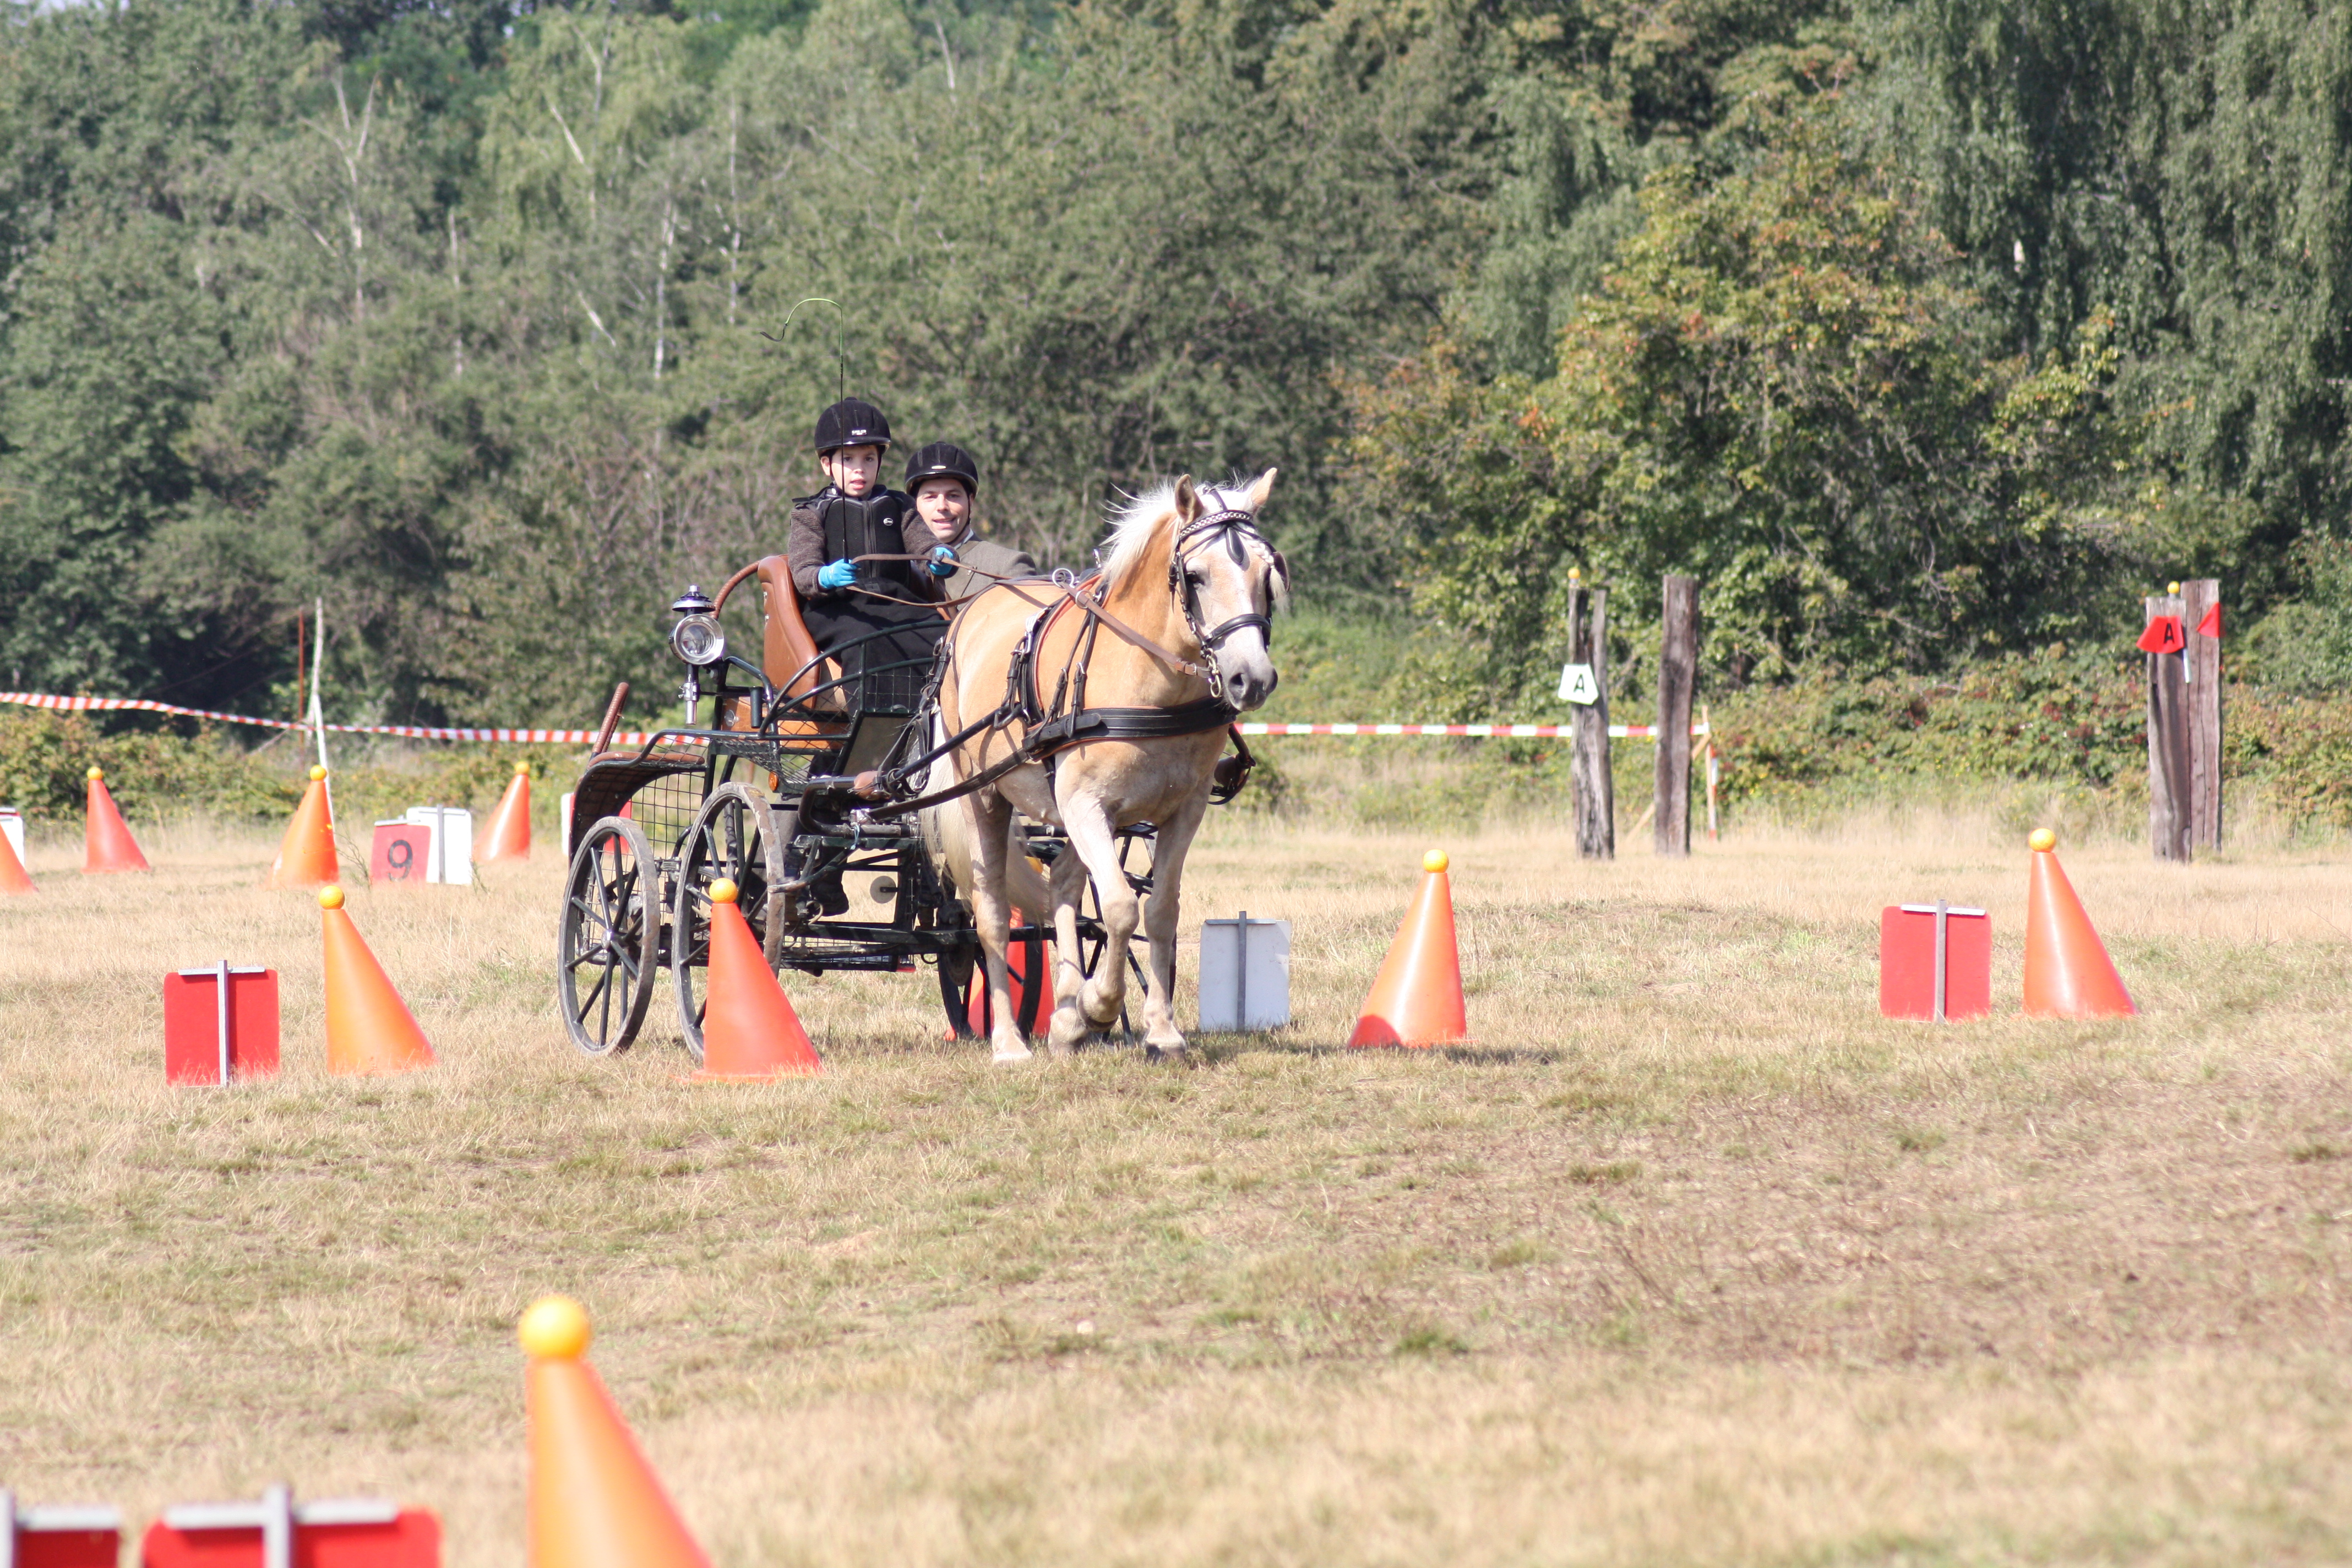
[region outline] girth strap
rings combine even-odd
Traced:
[[[1091,709],[1066,714],[1028,730],[1018,747],[983,770],[947,789],[873,807],[868,814],[875,819],[894,818],[971,794],[1018,768],[1076,746],[1100,742],[1139,741],[1175,738],[1231,726],[1239,711],[1216,699],[1202,699],[1171,709],[1132,708]],[[1005,706],[919,757],[885,773],[861,775],[857,786],[860,795],[886,794],[982,730],[999,727],[1015,717]]]
[[[1217,699],[1206,698],[1172,708],[1097,708],[1082,710],[1050,720],[1026,733],[1024,749],[1034,746],[1037,756],[1088,742],[1106,741],[1139,741],[1176,738],[1231,725],[1239,711]]]

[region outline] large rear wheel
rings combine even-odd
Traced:
[[[583,1052],[596,1057],[628,1048],[646,1016],[658,960],[663,913],[654,863],[646,837],[634,821],[607,816],[591,826],[572,858],[559,931],[558,990],[568,1034]]]
[[[782,948],[785,837],[777,811],[764,796],[745,784],[730,783],[714,789],[705,801],[681,847],[680,868],[672,914],[672,964],[682,1034],[689,1054],[699,1063],[703,1055],[702,1016],[706,1003],[710,884],[723,877],[738,886],[737,903],[772,967]]]

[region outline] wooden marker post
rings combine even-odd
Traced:
[[[1606,617],[1607,589],[1583,585],[1580,574],[1572,571],[1569,607],[1571,642],[1570,671],[1564,673],[1563,694],[1572,683],[1580,689],[1570,695],[1574,813],[1579,853],[1588,858],[1614,858],[1613,789],[1609,735]],[[1589,682],[1571,679],[1577,669],[1589,671]]]
[[[1694,577],[1670,574],[1664,577],[1661,655],[1659,663],[1654,833],[1654,851],[1663,857],[1687,857],[1690,851],[1691,719],[1696,659],[1696,582]]]
[[[2147,731],[2149,762],[2149,829],[2153,855],[2159,860],[2185,861],[2190,858],[2192,792],[2189,742],[2187,674],[2182,653],[2181,601],[2177,595],[2146,598],[2147,627],[2139,645],[2145,653],[2147,697]]]
[[[2200,631],[2211,615],[2218,633],[2219,580],[2188,580],[2182,585],[2183,622],[2187,641],[2185,659],[2189,792],[2189,837],[2194,852],[2218,851],[2222,838],[2221,749],[2223,727],[2220,637]]]

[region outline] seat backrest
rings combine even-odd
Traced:
[[[768,555],[758,563],[757,573],[762,590],[764,628],[761,668],[770,685],[791,698],[804,698],[825,679],[818,663],[819,650],[802,616],[786,555]]]

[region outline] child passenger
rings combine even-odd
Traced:
[[[944,582],[945,596],[950,602],[962,600],[1004,580],[1039,576],[1035,563],[1028,553],[979,536],[971,521],[978,483],[977,464],[967,451],[950,443],[933,443],[911,455],[905,471],[906,483],[931,544],[951,549],[956,561],[955,573]]]
[[[913,663],[917,686],[946,625],[940,612],[942,581],[957,570],[950,552],[930,548],[914,521],[909,497],[879,485],[880,460],[890,444],[889,426],[879,408],[854,397],[827,407],[816,421],[814,443],[828,484],[816,493],[795,501],[790,516],[787,554],[803,619],[819,647],[839,659],[845,677],[856,677],[887,666]],[[923,553],[937,556],[927,562],[869,559]]]

